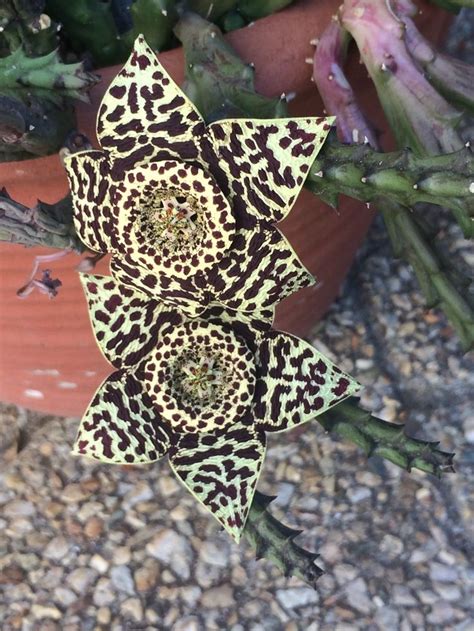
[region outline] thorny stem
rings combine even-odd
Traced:
[[[325,172],[323,168],[325,152],[331,153],[331,142],[322,151],[316,162],[316,169],[312,169],[308,184],[311,189],[332,205],[337,205],[337,192],[344,192],[363,201],[373,201],[382,213],[396,255],[405,258],[413,267],[428,304],[441,306],[457,331],[464,348],[468,351],[474,344],[474,311],[464,293],[468,278],[460,287],[452,280],[460,275],[457,271],[452,272],[454,265],[440,259],[420,229],[414,216],[407,207],[419,201],[427,201],[449,206],[466,232],[472,235],[473,222],[467,211],[473,204],[472,154],[468,146],[451,154],[416,160],[408,151],[390,154],[365,154],[366,148],[359,148],[360,155],[372,155],[375,160],[364,174],[359,170],[362,163],[343,160],[344,148],[333,153],[332,165]],[[360,112],[354,112],[355,97],[342,69],[341,62],[344,58],[340,34],[331,24],[322,39],[325,43],[320,57],[317,49],[315,55],[315,79],[328,111],[337,116],[339,136],[344,143],[354,142],[354,135],[346,121],[359,121],[358,140],[362,140],[369,124]],[[341,9],[349,25],[357,24],[355,9],[363,6],[370,16],[382,9],[378,1],[369,5],[363,1],[359,7],[354,6],[354,0],[347,0]],[[448,184],[446,190],[448,200],[444,201],[438,195],[437,182],[444,179],[447,172],[452,174],[448,178],[453,185]],[[336,75],[339,80],[328,83],[317,79],[326,73]],[[348,113],[344,107],[347,102],[353,104]],[[466,194],[458,198],[458,191],[464,188]],[[399,26],[394,20],[392,27],[398,31]],[[447,164],[451,159],[453,168],[451,172]],[[332,187],[331,178],[339,182]],[[403,15],[409,15],[405,5]],[[327,54],[328,49],[333,51],[332,57]],[[468,173],[468,181],[461,178]],[[378,185],[384,189],[376,193]],[[388,21],[395,19],[388,14]],[[415,175],[412,181],[412,167]],[[325,38],[333,39],[328,43]]]
[[[361,448],[368,457],[377,455],[388,460],[409,472],[415,468],[439,477],[446,472],[453,472],[453,460],[454,454],[438,450],[439,442],[432,442],[410,437],[406,434],[404,425],[391,423],[380,419],[358,406],[357,400],[353,399],[338,404],[328,411],[315,418],[326,431],[333,432],[341,438],[348,440]]]

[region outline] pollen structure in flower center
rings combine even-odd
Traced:
[[[154,195],[141,201],[140,230],[142,234],[149,242],[153,242],[159,248],[168,247],[175,252],[198,247],[205,235],[203,213],[198,201],[194,196],[184,193],[178,189],[162,189],[154,191]]]
[[[148,391],[159,414],[170,423],[175,431],[181,433],[207,432],[226,427],[244,416],[252,404],[255,385],[255,371],[253,355],[244,342],[231,331],[221,326],[197,320],[193,320],[176,327],[164,337],[145,367],[145,377]]]

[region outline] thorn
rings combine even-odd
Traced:
[[[312,57],[309,57],[305,58],[305,63],[311,65],[315,64],[314,63],[314,61]]]
[[[418,188],[418,184],[414,184],[413,187],[414,190],[417,190]]]
[[[33,131],[35,128],[35,126],[31,124],[30,124],[28,128],[29,131]]]
[[[216,33],[214,32],[215,31],[211,32],[210,36],[212,37],[210,38],[214,38],[216,37]]]
[[[286,96],[286,100],[288,103],[295,99],[296,97],[296,92],[292,91],[294,92],[289,92]]]
[[[255,69],[255,65],[254,62],[250,62],[248,65],[251,67],[249,68]]]
[[[313,174],[316,176],[319,177],[323,177],[323,171],[321,170]]]
[[[360,181],[365,184],[367,181],[367,177],[363,176]]]
[[[370,208],[370,203],[368,202],[367,201],[366,206],[369,210]]]
[[[161,13],[166,17],[168,15],[168,11],[166,9],[162,9]]]
[[[314,46],[315,47],[319,45],[319,38],[314,38],[310,40],[310,45]]]
[[[359,130],[355,128],[352,131],[352,139],[353,143],[358,143],[359,139]]]
[[[313,82],[315,81],[314,77],[312,76],[311,75],[310,81]]]
[[[474,194],[474,182],[471,182],[469,186],[469,192],[472,194]]]
[[[365,145],[371,144],[369,142],[369,140],[367,136],[366,136],[364,136],[364,141],[363,141]]]
[[[471,142],[468,140],[465,144],[464,146],[467,148],[470,148],[471,146]]]
[[[380,67],[380,69],[384,72],[388,70],[388,68],[386,64],[384,63],[382,63]]]
[[[327,78],[329,81],[333,81],[334,77],[334,76],[331,72],[327,77]]]
[[[280,96],[280,100],[285,100],[286,102],[286,95],[284,91]]]

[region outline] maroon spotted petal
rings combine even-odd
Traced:
[[[123,285],[118,284],[110,277],[80,274],[88,303],[90,319],[98,345],[107,360],[117,368],[135,365],[154,349],[161,334],[182,322],[182,317],[171,307],[150,299],[142,293]]]
[[[238,230],[228,254],[208,273],[206,278],[210,293],[215,296],[215,300],[229,309],[234,309],[240,312],[252,312],[270,309],[286,296],[315,282],[314,278],[301,262],[292,248],[280,232],[272,226],[260,223],[253,230]]]
[[[144,163],[152,159],[179,158],[186,160],[193,160],[199,158],[195,138],[204,132],[205,126],[197,110],[179,89],[158,61],[155,54],[146,43],[142,35],[135,40],[133,51],[126,64],[115,78],[106,93],[99,109],[97,129],[98,138],[103,149],[113,155],[117,163],[128,168]]]
[[[265,455],[265,433],[237,422],[230,430],[218,433],[197,433],[180,436],[176,444],[170,452],[170,464],[176,475],[188,489],[215,517],[237,542],[239,542],[250,508]]]
[[[258,350],[257,359],[258,364],[254,412],[258,425],[268,431],[282,431],[312,419],[336,404],[360,390],[361,386],[305,341],[288,334],[270,330],[266,335]]]
[[[143,464],[156,461],[168,451],[172,434],[169,428],[154,411],[152,403],[139,382],[132,373],[122,370],[114,373],[100,386],[82,420],[74,446],[73,453],[93,458],[102,462],[121,464]]]

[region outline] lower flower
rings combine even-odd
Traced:
[[[359,385],[306,342],[287,334],[270,329],[271,313],[235,317],[232,311],[217,307],[209,309],[198,319],[191,319],[174,309],[120,284],[108,277],[82,276],[96,339],[105,357],[117,370],[100,386],[82,420],[73,452],[115,464],[141,464],[153,462],[167,454],[174,473],[195,497],[209,510],[235,540],[239,541],[248,514],[265,456],[265,433],[283,431],[308,421],[359,390]]]

